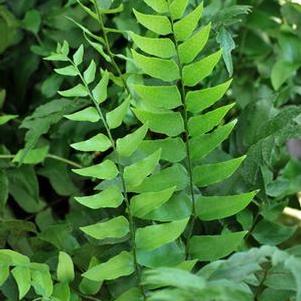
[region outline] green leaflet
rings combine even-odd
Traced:
[[[14,156],[13,162],[21,162],[21,160],[23,164],[37,164],[44,161],[47,155],[48,155],[49,147],[47,144],[46,146],[40,147],[34,149],[30,149],[26,154],[24,149],[19,150],[15,157]],[[25,154],[25,158],[24,156]]]
[[[107,99],[107,91],[109,80],[109,74],[106,70],[103,74],[103,76],[92,92],[93,96],[99,104],[103,102]]]
[[[209,164],[205,164],[198,166],[193,169],[193,180],[196,185],[200,187],[205,187],[213,184],[218,183],[226,179],[232,175],[239,167],[246,157],[247,156],[243,156],[238,158],[218,163]]]
[[[93,267],[83,274],[83,277],[87,278],[91,280],[96,281],[113,280],[123,276],[131,275],[134,271],[134,265],[133,258],[132,254],[127,252],[123,251],[116,256],[110,259],[106,262]]]
[[[5,263],[8,264],[16,266],[26,266],[30,264],[30,262],[29,258],[15,251],[8,249],[0,249],[0,260],[1,260],[3,256],[5,259]],[[8,262],[7,258],[8,256],[9,260]]]
[[[72,144],[71,143],[71,147],[77,150],[81,151],[90,152],[90,151],[97,152],[103,152],[109,149],[112,145],[112,144],[108,137],[103,134],[98,134],[87,140],[80,142]]]
[[[149,192],[153,192],[162,190],[166,189],[170,187],[176,186],[176,191],[184,190],[188,183],[188,179],[187,172],[184,167],[180,164],[176,164],[168,168],[166,168],[144,180],[144,181],[141,185],[130,190],[137,193]]]
[[[111,60],[110,56],[106,54],[104,50],[102,45],[99,43],[94,42],[90,40],[87,36],[86,34],[85,37],[86,41],[99,53],[109,64],[111,61]]]
[[[128,157],[132,155],[137,149],[142,142],[148,130],[148,125],[146,124],[144,125],[134,132],[125,136],[125,137],[118,139],[117,140],[116,144],[117,152],[118,152],[120,156]]]
[[[96,65],[93,59],[90,64],[86,70],[85,71],[83,75],[86,82],[88,84],[92,83],[95,79],[96,71]]]
[[[190,38],[184,42],[180,45],[179,46],[179,54],[180,60],[182,64],[188,64],[192,62],[198,55],[203,49],[206,44],[208,40],[211,28],[211,24],[208,24],[196,33]]]
[[[75,197],[75,200],[79,203],[87,207],[92,209],[109,208],[116,208],[120,206],[122,204],[123,200],[123,196],[118,186],[110,186],[98,194],[82,197]]]
[[[134,60],[137,65],[143,72],[144,73],[152,77],[160,79],[168,82],[178,80],[180,77],[179,69],[177,64],[176,64],[174,60],[161,59],[161,58],[148,57],[140,54],[134,50],[132,48],[132,53]]]
[[[27,294],[30,289],[31,285],[31,275],[29,267],[24,266],[16,266],[11,272],[17,284],[19,293],[19,298],[20,300]]]
[[[0,126],[5,124],[14,119],[18,117],[18,115],[3,115],[5,116],[0,116]]]
[[[158,248],[163,245],[171,242],[175,240],[182,234],[185,229],[188,222],[189,218],[185,219],[168,223],[147,226],[143,228],[138,228],[136,231],[136,245],[138,249],[145,250],[152,250]]]
[[[187,108],[190,112],[194,113],[198,113],[208,108],[214,104],[220,99],[222,98],[228,89],[232,81],[233,80],[230,80],[226,82],[217,86],[197,91],[189,91],[186,97]]]
[[[107,221],[83,227],[80,227],[81,231],[82,231],[86,234],[96,239],[103,240],[101,239],[112,238],[119,238],[123,237],[128,234],[129,230],[129,224],[128,220],[124,217],[123,216],[119,216],[111,219]]]
[[[133,11],[139,23],[148,29],[160,35],[165,35],[170,34],[172,30],[170,21],[169,20],[166,16],[161,16],[144,14],[137,11],[138,10],[133,9]]]
[[[131,200],[130,204],[130,208],[132,213],[132,215],[137,217],[142,218],[149,213],[154,210],[158,208],[169,200],[175,190],[175,186],[158,192],[151,192],[143,193],[133,197]]]
[[[30,264],[31,272],[31,284],[37,294],[42,296],[46,298],[51,296],[53,291],[53,285],[51,275],[49,270],[49,266],[45,264],[36,263],[32,263]]]
[[[144,2],[152,8],[152,9],[161,14],[168,12],[168,5],[166,1],[167,0],[144,0]]]
[[[192,137],[201,135],[206,133],[213,129],[214,127],[218,125],[229,111],[236,104],[232,104],[228,105],[209,112],[203,115],[195,116],[196,117],[191,117],[188,122],[188,126],[189,132]]]
[[[0,267],[0,286],[2,286],[8,278],[9,277],[10,269],[8,264],[2,264],[1,262]]]
[[[184,131],[184,124],[183,119],[180,113],[167,110],[155,112],[146,111],[136,108],[137,109],[132,109],[137,118],[143,123],[148,123],[149,127],[153,132],[165,134],[169,136],[173,137],[178,135]]]
[[[102,162],[102,163],[85,168],[77,169],[73,169],[72,171],[79,175],[89,177],[93,177],[99,179],[103,179],[110,180],[115,178],[118,174],[118,170],[116,166],[113,162],[109,160],[106,160]]]
[[[74,268],[72,259],[67,253],[63,252],[59,252],[58,264],[57,269],[57,280],[63,283],[68,283],[73,281],[75,276],[74,273]]]
[[[125,116],[129,109],[130,101],[130,97],[127,98],[127,99],[123,101],[121,105],[120,105],[112,111],[106,114],[106,119],[110,129],[113,129],[119,127],[122,123]]]
[[[53,298],[54,296],[55,300],[70,300],[70,289],[68,283],[56,283],[54,287]]]
[[[161,160],[165,160],[174,163],[181,161],[185,158],[186,154],[185,144],[181,138],[165,138],[167,139],[148,140],[144,140],[141,144],[139,148],[139,150],[143,152],[143,153],[150,154],[154,152],[154,151],[158,149],[162,149]]]
[[[143,102],[147,103],[147,104],[155,107],[169,109],[173,109],[178,107],[182,104],[180,92],[176,86],[151,86],[139,85],[135,85],[134,88],[137,93],[141,98]]]
[[[195,85],[211,74],[214,68],[220,60],[222,52],[220,50],[196,62],[189,65],[184,66],[183,71],[183,80],[185,85],[190,87]]]
[[[64,117],[70,120],[75,121],[83,121],[92,122],[96,122],[100,120],[100,117],[97,111],[94,107],[89,107],[75,113],[69,115],[65,115]]]
[[[197,8],[182,19],[178,21],[174,24],[174,32],[177,40],[179,41],[183,41],[190,37],[193,32],[196,28],[201,17],[203,12],[203,3],[201,3]]]
[[[137,162],[131,165],[126,167],[124,170],[124,177],[126,184],[129,188],[138,186],[143,182],[146,177],[152,173],[159,162],[161,154],[161,150],[160,149],[155,152],[149,156],[140,161]]]
[[[150,38],[141,36],[131,32],[130,35],[135,44],[143,51],[149,54],[162,58],[169,58],[173,57],[176,53],[174,43],[168,38]]]
[[[169,7],[172,19],[174,20],[179,19],[182,17],[187,7],[189,1],[187,0],[173,0]]]
[[[88,96],[88,92],[85,86],[81,84],[79,84],[74,87],[70,89],[62,91],[58,91],[59,94],[64,97],[84,97]]]
[[[224,257],[237,250],[247,232],[245,231],[241,231],[243,232],[227,233],[220,235],[195,236],[192,237],[189,243],[190,254],[192,258],[196,258],[202,261],[211,261],[219,259]]]
[[[65,76],[75,76],[79,75],[78,70],[72,65],[67,66],[62,68],[57,68],[53,70],[58,74]]]
[[[237,122],[236,120],[233,121],[225,125],[219,127],[211,133],[198,136],[194,137],[189,140],[191,155],[192,160],[197,160],[201,159],[207,155],[211,152],[217,147],[226,139],[227,139],[230,134],[235,126]]]
[[[256,195],[257,191],[252,192],[238,195],[224,196],[202,196],[196,199],[196,212],[199,218],[202,220],[208,221],[220,219],[233,215],[244,209],[251,202],[255,195]]]
[[[74,54],[73,57],[74,64],[77,66],[81,64],[83,61],[84,49],[83,45],[80,45],[80,46]]]

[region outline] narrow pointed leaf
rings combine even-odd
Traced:
[[[130,35],[135,44],[143,51],[146,53],[156,56],[160,58],[168,58],[172,57],[176,54],[175,47],[173,43],[170,39],[166,38],[154,38],[144,37],[131,32]]]
[[[142,142],[148,130],[148,125],[146,124],[144,125],[134,132],[122,138],[118,139],[117,140],[116,144],[117,152],[118,152],[120,156],[128,157],[132,155],[137,149]]]
[[[57,269],[57,277],[58,281],[65,283],[67,283],[72,282],[75,276],[74,273],[74,267],[73,262],[71,258],[67,253],[63,252],[59,252],[58,264]]]
[[[137,162],[131,165],[126,167],[124,171],[124,176],[127,186],[131,187],[135,187],[141,184],[147,176],[148,176],[152,173],[159,162],[161,153],[160,149],[155,152],[149,156],[140,161]]]
[[[89,177],[94,177],[94,178],[110,180],[114,179],[118,174],[118,170],[116,166],[112,161],[108,160],[107,160],[103,162],[102,163],[85,168],[77,169],[73,169],[72,171],[79,175]]]
[[[58,74],[66,76],[77,76],[79,74],[77,70],[74,66],[71,65],[66,67],[61,68],[57,68],[53,70]]]
[[[109,138],[103,134],[98,134],[87,140],[80,142],[72,144],[71,143],[71,147],[77,150],[81,151],[90,152],[90,151],[97,152],[103,152],[109,149],[112,145],[112,144]]]
[[[175,86],[151,86],[139,85],[135,85],[134,88],[138,95],[141,97],[142,101],[149,105],[160,108],[171,109],[173,109],[182,105],[181,96],[179,91],[177,87]]]
[[[142,218],[149,213],[154,210],[158,208],[165,203],[170,199],[175,190],[175,186],[158,192],[150,192],[137,195],[132,198],[131,201],[130,209],[133,215],[137,217]]]
[[[196,28],[201,17],[203,12],[203,3],[201,3],[197,8],[179,21],[176,22],[174,26],[174,30],[176,38],[179,41],[183,41],[190,37]]]
[[[91,122],[93,123],[99,121],[100,119],[99,115],[97,111],[94,107],[89,107],[80,111],[69,115],[65,115],[64,117],[70,120],[75,121],[82,121]]]
[[[129,230],[129,224],[128,220],[124,217],[123,216],[119,216],[104,222],[102,222],[95,224],[83,227],[80,227],[81,231],[82,231],[86,234],[96,239],[103,240],[101,239],[112,238],[119,238],[123,237],[128,234]]]
[[[90,45],[109,63],[111,63],[111,57],[107,54],[106,54],[102,45],[102,44],[95,42],[91,41],[87,36],[86,34],[85,37],[85,38]]]
[[[190,241],[189,244],[190,255],[194,258],[200,259],[198,260],[203,261],[211,261],[219,259],[224,257],[228,255],[237,250],[247,232],[243,231],[242,232],[228,233],[220,235],[193,236]]]
[[[88,96],[88,92],[86,88],[81,84],[79,84],[74,87],[70,89],[62,91],[58,91],[59,94],[64,97],[84,97]]]
[[[198,166],[193,169],[193,180],[196,185],[200,187],[205,187],[213,184],[218,183],[226,179],[232,175],[239,167],[245,158],[244,156],[238,158],[226,161],[220,163],[206,164]]]
[[[96,65],[94,61],[95,60],[92,60],[89,66],[85,71],[84,74],[84,78],[87,84],[89,84],[93,82],[95,78],[96,70]]]
[[[141,109],[132,109],[137,118],[143,123],[148,123],[149,127],[153,132],[165,134],[171,137],[178,135],[184,131],[184,124],[182,116],[180,112],[166,111],[153,112],[140,110]]]
[[[90,269],[82,275],[82,276],[91,280],[96,281],[113,280],[123,276],[128,276],[134,272],[134,265],[133,258],[132,254],[127,252],[123,251],[117,255],[106,262],[98,265]]]
[[[134,9],[135,10],[133,10],[138,22],[145,27],[150,30],[158,34],[162,35],[166,35],[171,33],[172,31],[171,24],[168,18],[165,16],[150,15],[141,13]]]
[[[174,241],[183,233],[185,229],[189,219],[188,218],[183,220],[167,223],[148,226],[141,228],[136,229],[136,245],[138,249],[145,250],[152,250],[158,248],[163,245]]]
[[[144,73],[152,77],[160,79],[167,82],[174,81],[180,78],[180,75],[178,66],[175,62],[174,60],[169,60],[151,57],[148,57],[140,54],[134,50],[132,50],[133,57],[137,65],[143,72]]]
[[[74,63],[76,66],[80,65],[83,61],[84,49],[83,45],[80,45],[80,46],[76,52],[74,53],[73,58]]]
[[[174,20],[182,18],[183,15],[186,9],[189,2],[189,0],[173,0],[171,4],[170,5],[170,11],[172,19]]]
[[[92,94],[93,96],[99,104],[103,102],[107,99],[107,91],[109,80],[109,73],[106,71],[105,71],[102,78],[95,88],[93,89]]]
[[[149,6],[155,11],[161,14],[168,12],[168,5],[166,1],[167,0],[144,0],[145,3]]]
[[[109,187],[105,189],[101,192],[97,194],[89,196],[79,197],[75,197],[75,200],[79,203],[91,209],[110,208],[116,208],[120,206],[122,204],[123,200],[123,196],[118,186],[109,186]]]
[[[183,76],[184,84],[187,86],[194,86],[211,74],[214,68],[217,64],[219,61],[221,57],[221,51],[217,51],[217,52],[204,58],[199,61],[183,67]]]
[[[242,210],[247,207],[254,197],[258,191],[237,195],[225,196],[202,196],[196,199],[196,212],[198,216],[201,220],[207,221],[216,220],[228,217],[234,215]]]
[[[208,40],[210,32],[211,26],[211,24],[208,24],[208,25],[204,27],[190,38],[184,42],[179,46],[179,56],[182,63],[183,64],[188,64],[192,62],[199,54],[202,51],[206,44]]]
[[[129,109],[130,102],[130,98],[128,98],[122,102],[122,104],[112,111],[106,114],[106,119],[110,129],[113,129],[118,127],[122,124],[123,120]]]
[[[0,125],[3,125],[14,119],[18,117],[18,115],[3,115],[5,116],[0,116]]]
[[[229,81],[211,88],[204,89],[197,91],[192,91],[188,92],[186,99],[187,108],[190,112],[194,113],[198,113],[208,108],[214,104],[223,97],[226,92],[231,84],[232,80],[229,80]]]
[[[210,131],[211,130],[220,123],[227,113],[233,108],[234,104],[224,106],[213,111],[211,111],[203,115],[199,115],[194,117],[191,117],[188,122],[188,124],[189,132],[192,137],[201,135]]]
[[[31,285],[31,275],[29,267],[24,266],[16,266],[11,272],[17,284],[18,289],[19,293],[19,300],[20,300],[27,294],[30,289]]]

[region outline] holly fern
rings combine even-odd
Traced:
[[[212,261],[226,256],[237,249],[247,232],[233,232],[225,227],[213,235],[206,234],[206,222],[223,219],[236,214],[251,202],[256,192],[227,196],[214,196],[204,194],[207,187],[225,180],[239,168],[245,156],[222,162],[209,162],[204,159],[228,137],[235,125],[235,120],[224,125],[223,120],[234,104],[219,107],[217,103],[223,96],[231,84],[231,80],[206,88],[202,83],[211,74],[221,58],[222,49],[207,56],[202,54],[210,33],[210,24],[200,28],[199,24],[203,11],[202,4],[191,10],[187,0],[143,0],[153,10],[153,14],[147,14],[134,10],[135,19],[148,31],[144,36],[131,32],[127,33],[135,45],[131,52],[137,71],[134,84],[130,84],[120,70],[110,47],[107,29],[103,30],[103,15],[106,11],[101,9],[94,0],[92,9],[81,4],[88,13],[99,22],[104,36],[97,36],[79,24],[89,44],[95,48],[108,63],[111,71],[101,70],[101,77],[93,60],[85,67],[83,61],[84,50],[83,45],[70,57],[68,44],[59,45],[56,52],[46,59],[66,62],[66,66],[55,70],[60,75],[78,77],[80,82],[73,87],[59,93],[64,97],[81,97],[90,99],[91,104],[83,110],[67,116],[70,121],[100,123],[101,132],[85,141],[77,141],[70,146],[80,152],[106,152],[102,162],[88,167],[73,170],[76,174],[102,181],[96,186],[97,194],[76,197],[76,201],[92,210],[107,210],[109,218],[80,228],[86,235],[98,240],[112,250],[111,255],[86,271],[82,276],[91,281],[116,283],[124,277],[127,289],[117,300],[136,300],[147,298],[148,293],[141,280],[141,273],[146,269],[168,266],[189,270],[199,261]],[[115,138],[116,129],[120,127],[129,113],[137,117],[137,126],[124,137]],[[108,112],[106,103],[114,104],[107,90],[118,83],[122,88],[114,109]],[[116,244],[116,248],[112,249],[112,244]]]

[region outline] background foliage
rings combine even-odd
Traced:
[[[18,300],[19,291],[27,293],[26,280],[22,265],[30,263],[32,288],[24,299],[31,300],[42,294],[39,285],[42,281],[45,287],[51,288],[51,274],[56,286],[56,294],[59,300],[112,300],[125,291],[129,281],[107,282],[100,290],[101,283],[81,278],[81,274],[90,267],[107,260],[118,251],[84,235],[79,228],[99,221],[99,214],[74,202],[74,196],[92,194],[95,183],[71,173],[71,169],[99,163],[106,154],[98,152],[80,153],[70,149],[70,144],[85,139],[100,128],[98,124],[65,120],[64,115],[71,114],[88,105],[88,100],[62,98],[56,91],[67,89],[76,83],[73,78],[63,77],[53,72],[53,68],[64,67],[59,63],[42,59],[55,50],[58,42],[69,41],[72,54],[81,44],[85,45],[85,65],[93,59],[103,70],[113,68],[86,41],[82,31],[70,18],[83,25],[93,33],[100,34],[98,24],[74,1],[0,1],[0,132],[0,211],[1,215],[0,240],[2,251],[0,258],[1,265],[0,282],[6,271],[4,261],[19,268],[1,286],[1,299],[10,301]],[[203,300],[252,300],[253,296],[258,300],[301,300],[300,273],[299,221],[282,214],[284,207],[299,208],[298,193],[301,189],[300,166],[301,109],[300,104],[301,30],[301,5],[296,1],[228,1],[215,0],[204,2],[205,11],[202,20],[202,26],[212,21],[212,32],[208,45],[214,50],[218,44],[223,48],[224,64],[220,63],[207,84],[222,82],[233,76],[234,80],[222,103],[227,104],[234,100],[237,104],[225,121],[237,118],[238,122],[228,141],[206,158],[207,162],[222,161],[248,154],[240,170],[226,181],[206,188],[208,195],[229,195],[260,189],[255,200],[245,209],[234,217],[204,224],[206,234],[213,234],[219,229],[245,230],[249,231],[240,251],[263,245],[277,246],[285,252],[270,246],[236,254],[225,260],[197,266],[197,276],[186,272],[179,275],[179,283],[170,282],[168,275],[182,272],[165,270],[152,271],[145,275],[145,286],[165,288],[153,292],[151,300],[184,300],[194,300],[195,296]],[[130,30],[143,35],[144,31],[133,17],[132,8],[146,12],[150,11],[143,1],[109,1],[100,1],[105,8],[124,6],[105,17],[105,25],[121,31]],[[129,55],[132,44],[125,34],[109,34],[113,53],[123,55],[116,58],[120,69],[130,74],[134,72],[132,62],[123,59]],[[104,103],[105,111],[111,111],[119,100],[120,87],[111,84],[107,93],[112,101]],[[137,126],[133,116],[127,116],[124,125],[116,131],[118,137],[124,136]],[[190,6],[197,6],[200,1],[191,1]],[[25,287],[19,287],[18,274]],[[8,248],[24,255],[4,251]],[[102,219],[110,215],[111,211],[103,213]]]

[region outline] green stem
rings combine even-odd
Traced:
[[[183,66],[180,60],[179,49],[179,45],[174,33],[174,22],[171,16],[169,18],[172,25],[173,37],[175,42],[176,54],[179,68],[180,72],[180,79],[179,81],[181,98],[183,107],[182,114],[183,119],[184,123],[185,135],[185,143],[187,159],[187,165],[189,177],[189,187],[191,196],[192,204],[192,213],[190,222],[188,226],[188,230],[186,248],[186,258],[190,257],[189,256],[189,245],[188,243],[193,233],[194,226],[196,221],[196,209],[194,189],[193,183],[192,170],[192,164],[190,147],[189,142],[188,116],[187,112],[186,99],[186,92],[183,80]],[[170,6],[170,0],[168,0],[168,6]],[[170,9],[169,13],[170,15]]]
[[[79,164],[75,162],[64,158],[53,154],[49,154],[45,157],[48,158],[53,159],[58,161],[63,162],[71,166],[78,168],[82,168],[83,167]],[[16,155],[0,155],[0,159],[14,159]]]

